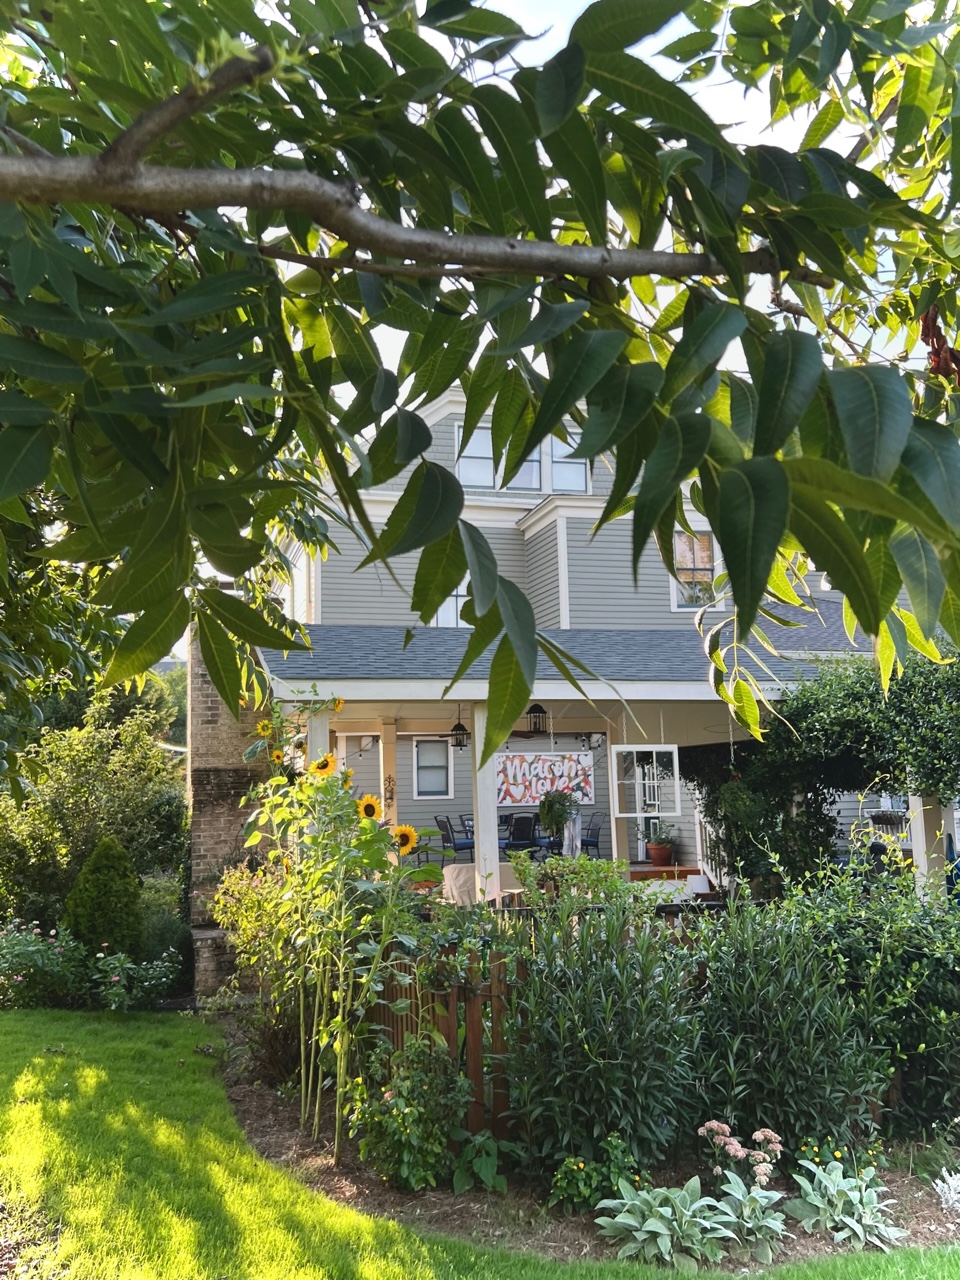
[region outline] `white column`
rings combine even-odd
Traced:
[[[329,711],[309,713],[307,721],[307,763],[313,761],[330,751]]]
[[[473,776],[474,852],[478,900],[500,898],[500,872],[497,812],[497,792],[495,756],[481,766],[480,761],[487,723],[487,703],[472,703],[471,745]]]
[[[934,882],[934,888],[942,883],[945,868],[944,851],[944,813],[935,798],[910,795],[908,801],[913,863],[916,869],[917,891],[923,893],[927,880]]]

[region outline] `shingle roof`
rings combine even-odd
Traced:
[[[403,648],[407,629],[402,626],[311,625],[307,627],[313,648],[308,652],[263,651],[270,673],[294,684],[336,680],[450,680],[461,660],[470,634],[466,629],[417,627],[407,648]],[[545,630],[545,634],[600,677],[613,682],[687,681],[705,678],[708,665],[702,642],[691,617],[688,627],[637,629],[591,629]],[[843,627],[841,602],[831,600],[820,605],[822,619],[781,607],[776,612],[803,622],[803,627],[784,628],[764,623],[764,631],[784,655],[776,659],[764,652],[764,660],[778,679],[795,679],[814,670],[807,656],[851,652]],[[559,680],[563,677],[542,653],[538,657],[537,680]],[[492,647],[470,668],[469,677],[483,680],[489,675]],[[861,644],[860,652],[870,652]]]

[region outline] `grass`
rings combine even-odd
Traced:
[[[473,1248],[464,1242],[420,1236],[396,1224],[367,1217],[307,1190],[289,1175],[257,1157],[240,1132],[209,1054],[195,1051],[215,1037],[202,1023],[174,1016],[117,1016],[28,1011],[0,1014],[0,1190],[30,1210],[39,1209],[62,1230],[44,1265],[68,1268],[71,1280],[472,1280],[663,1280],[666,1273],[629,1263],[559,1265],[526,1256]],[[872,1254],[777,1270],[780,1280],[960,1280],[960,1251],[904,1251],[889,1259]]]

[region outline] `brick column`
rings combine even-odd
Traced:
[[[242,834],[246,814],[238,805],[253,783],[267,776],[263,766],[245,764],[242,753],[252,744],[256,721],[264,716],[264,709],[242,708],[238,722],[221,699],[204,666],[196,638],[191,642],[188,658],[188,765],[187,796],[191,811],[191,925],[202,926],[210,923],[209,904],[224,867],[244,858]]]

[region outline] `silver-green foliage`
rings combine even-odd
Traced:
[[[728,1171],[722,1175],[720,1205],[736,1222],[735,1232],[738,1238],[738,1247],[731,1247],[730,1252],[748,1255],[766,1265],[771,1264],[774,1254],[782,1248],[787,1233],[783,1213],[772,1208],[783,1198],[782,1193],[754,1185],[750,1187],[734,1172]]]
[[[736,1244],[735,1217],[713,1197],[702,1196],[700,1180],[694,1176],[681,1188],[657,1188],[638,1190],[625,1178],[619,1182],[620,1198],[600,1200],[597,1209],[609,1209],[614,1216],[600,1216],[597,1221],[602,1236],[623,1243],[618,1253],[619,1259],[638,1257],[647,1262],[661,1262],[687,1274],[696,1274],[700,1262],[718,1263],[722,1260],[729,1243]]]
[[[893,1200],[879,1198],[885,1188],[877,1182],[875,1168],[868,1167],[853,1175],[845,1175],[842,1163],[833,1160],[824,1168],[802,1159],[799,1164],[810,1171],[813,1180],[800,1173],[793,1175],[801,1194],[787,1203],[784,1208],[809,1233],[830,1231],[836,1243],[847,1243],[859,1250],[869,1243],[885,1251],[907,1233],[891,1223],[886,1212]]]

